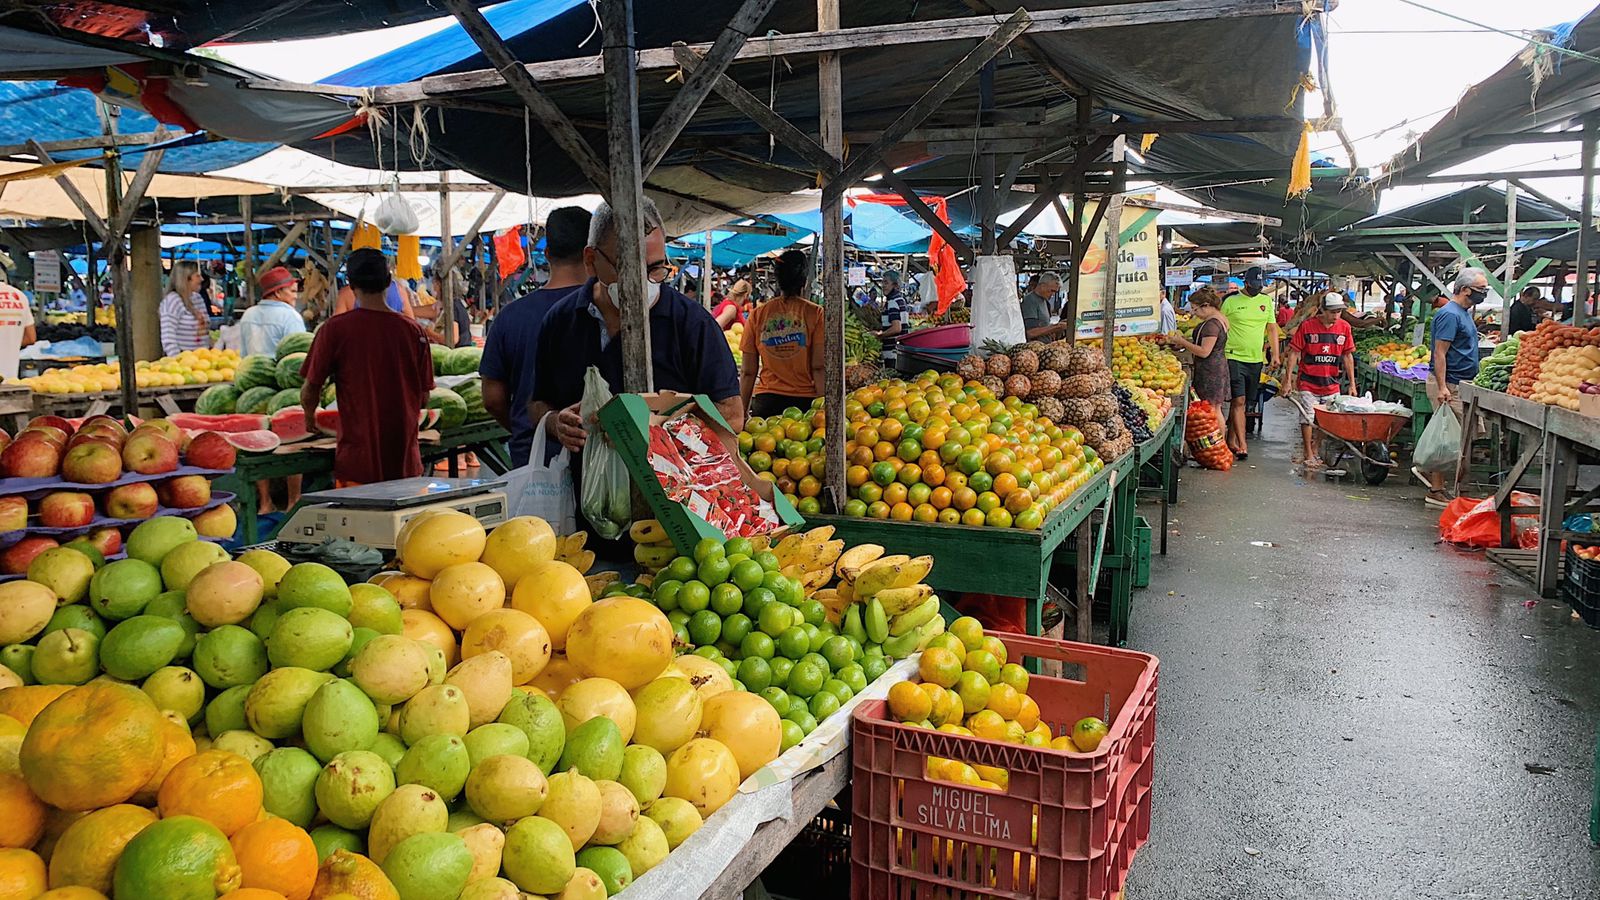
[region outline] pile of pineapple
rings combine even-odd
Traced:
[[[1120,406],[1112,390],[1115,383],[1101,352],[1089,346],[1074,346],[1063,340],[1051,343],[1028,342],[1008,347],[996,341],[985,341],[979,350],[958,362],[957,371],[964,380],[981,382],[998,397],[1013,396],[1036,406],[1040,415],[1058,424],[1072,425],[1084,433],[1086,443],[1107,461],[1132,450],[1132,438],[1120,416]]]

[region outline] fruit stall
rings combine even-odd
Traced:
[[[238,352],[230,350],[198,349],[151,361],[138,361],[135,376],[137,392],[141,405],[157,409],[168,415],[195,408],[211,386],[231,384],[241,360]],[[121,411],[120,368],[117,362],[104,362],[52,369],[39,375],[7,382],[32,391],[32,412],[37,415],[48,414],[76,418]]]

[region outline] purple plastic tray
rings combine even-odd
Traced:
[[[31,499],[56,491],[90,491],[105,490],[127,484],[165,480],[170,478],[188,475],[201,475],[214,478],[233,473],[233,469],[208,469],[190,466],[182,466],[170,472],[147,475],[126,473],[113,482],[102,484],[86,484],[66,481],[57,476],[46,478],[0,478],[0,496],[19,495]]]
[[[20,530],[0,532],[0,549],[8,548],[29,536],[42,536],[68,540],[107,526],[119,528],[135,524],[145,520],[120,519],[99,515],[88,525],[56,528],[40,526],[33,526]],[[183,509],[160,507],[153,517],[167,515],[189,518],[232,501],[237,495],[227,492],[213,492],[211,500],[201,507]]]
[[[4,583],[12,581],[25,579],[25,574],[5,574],[0,576],[0,583]],[[125,549],[105,558],[105,562],[111,562],[127,558],[127,553]],[[230,538],[218,538],[206,536],[200,536],[199,540],[208,542],[222,544],[232,539]]]

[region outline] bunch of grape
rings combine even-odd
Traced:
[[[1153,435],[1150,427],[1148,413],[1138,405],[1127,388],[1119,384],[1113,386],[1112,391],[1118,402],[1120,414],[1135,444],[1141,444],[1151,439]]]

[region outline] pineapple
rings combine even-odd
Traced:
[[[977,380],[986,374],[985,360],[977,354],[969,354],[957,363],[957,374],[965,381]]]
[[[1053,397],[1043,397],[1036,401],[1040,416],[1059,424],[1064,422],[1065,412],[1063,402]]]
[[[1113,421],[1120,422],[1120,407],[1113,393],[1106,392],[1095,395],[1091,401],[1093,405],[1093,418],[1097,421]]]
[[[981,384],[990,391],[995,398],[1003,397],[1005,390],[1005,383],[1000,377],[992,375],[985,375],[978,379]]]
[[[1033,390],[1032,397],[1036,398],[1055,397],[1059,391],[1062,379],[1055,371],[1049,368],[1042,368],[1036,373],[1030,376]]]
[[[1063,380],[1058,396],[1069,398],[1090,398],[1097,392],[1094,375],[1086,373],[1069,376]]]
[[[1078,398],[1059,400],[1062,408],[1062,422],[1076,426],[1080,426],[1093,420],[1092,414],[1093,410],[1092,405],[1089,400]]]
[[[1073,347],[1070,352],[1071,360],[1068,369],[1073,374],[1081,374],[1104,369],[1105,363],[1101,351],[1097,348],[1081,345]]]
[[[1040,353],[1044,350],[1046,345],[1037,341],[1027,341],[1014,347],[1012,353],[1018,350],[1025,350],[1033,352],[1036,354]]]
[[[1031,375],[1039,371],[1039,360],[1037,351],[1029,349],[1020,349],[1011,354],[1011,366],[1014,373],[1022,375]]]
[[[1089,421],[1079,426],[1083,433],[1087,442],[1093,447],[1097,448],[1105,443],[1108,437],[1103,426],[1099,422]]]
[[[1010,375],[1012,362],[1011,358],[1003,353],[996,353],[988,358],[986,365],[986,371],[988,375],[1003,379]]]
[[[1004,385],[1005,395],[1025,398],[1032,394],[1032,385],[1027,375],[1015,374],[1006,379]]]
[[[1066,344],[1058,342],[1046,346],[1040,357],[1040,364],[1041,370],[1049,370],[1059,373],[1067,372],[1071,362],[1071,350]]]

